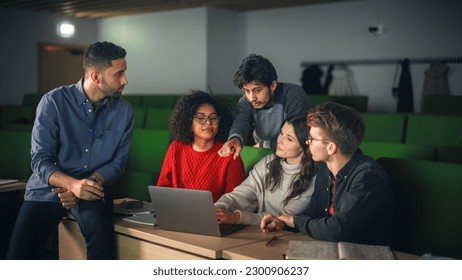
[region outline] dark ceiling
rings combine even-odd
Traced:
[[[237,11],[246,11],[306,5],[335,2],[350,1],[354,0],[129,0],[33,0],[1,0],[0,7],[14,9],[49,13],[58,14],[64,16],[83,18],[91,18],[95,19],[138,14],[152,12],[165,11],[185,8],[200,7],[213,7]]]

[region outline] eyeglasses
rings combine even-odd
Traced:
[[[211,124],[218,124],[220,117],[216,115],[204,116],[206,115],[199,114],[194,117],[194,118],[196,121],[198,123],[202,125],[206,124],[207,123],[207,119]]]
[[[321,139],[316,139],[311,136],[308,136],[306,139],[306,140],[308,144],[308,145],[312,145],[310,144],[314,141],[320,141],[326,143],[332,142],[327,140]]]

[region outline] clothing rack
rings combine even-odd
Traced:
[[[438,62],[445,63],[462,63],[462,56],[450,56],[448,57],[425,57],[403,58],[396,58],[374,59],[363,59],[341,60],[329,60],[309,61],[305,61],[301,63],[301,67],[306,67],[312,65],[365,65],[390,64],[395,64],[400,63],[408,59],[411,64],[420,63],[427,63],[425,64]]]

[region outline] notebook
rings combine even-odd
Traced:
[[[153,226],[157,226],[157,222],[156,215],[155,213],[149,213],[147,214],[143,214],[125,217],[124,216],[123,220],[140,224]]]
[[[210,191],[195,190],[180,188],[176,188],[152,186],[148,186],[149,193],[154,207],[158,226],[162,229],[176,231],[207,235],[216,236],[223,236],[236,231],[244,227],[243,225],[219,225],[216,216],[212,195]]]
[[[153,213],[154,211],[153,206],[151,202],[145,202],[137,200],[124,200],[118,203],[114,203],[114,207],[113,212],[114,214],[127,215],[139,215]]]

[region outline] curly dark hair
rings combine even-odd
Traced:
[[[109,68],[112,64],[112,60],[121,58],[125,58],[126,54],[126,50],[125,49],[110,42],[104,41],[102,42],[97,42],[89,46],[85,51],[83,57],[83,67],[85,71],[90,67],[94,67],[98,69]]]
[[[215,138],[215,140],[226,142],[233,119],[233,115],[230,104],[224,99],[218,96],[198,90],[191,90],[188,94],[181,97],[177,102],[170,118],[169,126],[173,140],[178,140],[184,143],[188,144],[192,143],[194,139],[194,135],[192,131],[192,125],[193,119],[196,114],[199,107],[204,104],[211,104],[214,108],[220,118],[218,128],[218,132]]]
[[[241,64],[238,70],[234,76],[233,84],[242,89],[243,86],[253,81],[257,81],[268,87],[270,87],[273,81],[278,79],[276,71],[272,63],[266,58],[260,55],[252,54],[247,57],[243,59]]]
[[[283,202],[285,206],[291,199],[296,197],[305,192],[308,188],[312,179],[316,172],[316,166],[312,158],[310,151],[306,142],[306,138],[309,132],[309,128],[306,123],[307,119],[307,114],[299,114],[286,118],[281,127],[286,123],[292,124],[299,144],[303,150],[299,175],[296,179],[291,182],[291,192],[287,196]],[[281,162],[282,158],[278,157],[275,152],[275,157],[267,166],[269,171],[265,176],[265,188],[272,191],[278,186],[283,174]]]

